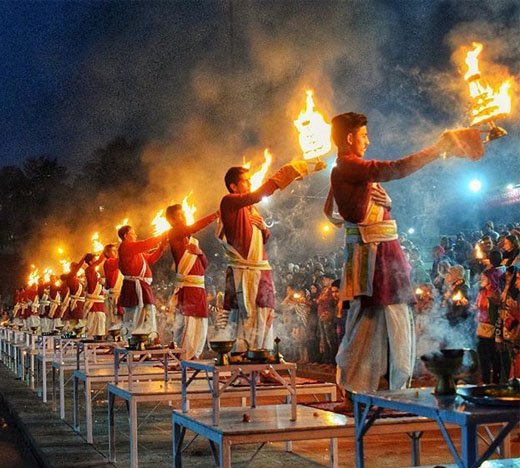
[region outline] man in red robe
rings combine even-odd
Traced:
[[[78,272],[84,267],[84,257],[78,262],[72,262],[70,266],[70,270],[67,274],[67,280],[66,280],[69,291],[70,299],[68,309],[66,312],[65,317],[68,322],[70,327],[73,328],[83,323],[84,315],[83,310],[85,299],[85,290],[83,284],[78,277]]]
[[[208,312],[204,280],[204,276],[208,261],[203,251],[199,248],[197,238],[191,237],[217,219],[218,213],[213,213],[188,226],[186,222],[186,218],[181,205],[177,204],[169,206],[166,210],[166,217],[172,228],[169,232],[168,239],[174,262],[171,269],[175,272],[174,289],[170,303],[170,313],[176,314],[177,307],[183,319],[175,333],[179,338],[179,344],[186,352],[186,359],[199,358],[203,350],[206,339],[208,327]]]
[[[333,200],[337,205],[346,233],[345,262],[341,287],[341,299],[352,301],[346,325],[346,331],[337,356],[338,370],[338,383],[349,391],[377,391],[379,380],[388,370],[390,390],[404,387],[412,376],[415,342],[412,325],[413,318],[407,304],[413,300],[409,277],[410,266],[405,258],[398,239],[396,225],[390,214],[391,200],[379,183],[402,178],[418,170],[437,159],[446,152],[465,155],[457,141],[458,136],[463,143],[471,143],[477,156],[483,156],[483,147],[477,130],[466,130],[445,132],[436,144],[417,153],[396,161],[365,160],[364,155],[369,143],[366,118],[363,114],[347,113],[336,116],[332,121],[332,137],[338,149],[338,158],[331,174],[331,189],[325,208],[326,214],[331,215]]]
[[[48,278],[46,282],[43,278],[39,278],[38,283],[38,299],[41,331],[44,333],[52,332],[52,320],[49,319],[48,315],[50,303],[49,300],[49,293],[50,283]]]
[[[100,281],[100,276],[98,272],[98,268],[105,259],[103,253],[96,258],[96,255],[90,253],[85,256],[84,260],[87,265],[85,269],[86,286],[86,290],[84,306],[84,315],[87,319],[87,336],[91,338],[94,337],[101,337],[105,336],[106,332],[105,297],[104,299],[103,287]]]
[[[160,258],[163,252],[163,247],[167,245],[167,232],[161,235],[138,241],[134,230],[131,226],[127,225],[120,228],[118,232],[121,242],[119,249],[119,267],[124,278],[118,305],[124,308],[124,316],[125,328],[133,334],[147,334],[157,331],[155,312],[155,301],[151,287],[152,279],[152,272],[150,267]]]
[[[119,268],[118,250],[116,244],[107,244],[104,249],[104,254],[106,259],[103,265],[105,280],[105,312],[107,316],[109,330],[120,330],[122,322],[122,317],[124,313],[123,308],[117,305],[123,281],[123,276]]]
[[[26,294],[26,303],[27,305],[25,310],[26,326],[29,329],[36,329],[40,327],[39,307],[38,296],[38,287],[37,283],[30,283],[25,290]]]
[[[252,193],[248,170],[242,167],[231,167],[225,175],[225,184],[230,193],[224,196],[220,205],[221,226],[218,236],[224,247],[228,262],[224,308],[230,311],[227,333],[230,338],[245,339],[252,348],[273,348],[273,327],[275,300],[271,267],[267,259],[264,245],[269,238],[270,233],[263,219],[254,205],[272,194],[278,189],[283,189],[293,181],[308,174],[308,164],[302,160],[284,166],[259,188]],[[324,168],[320,165],[316,170]]]

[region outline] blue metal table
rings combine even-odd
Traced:
[[[417,415],[432,419],[436,422],[457,465],[462,468],[476,468],[489,458],[520,420],[520,411],[513,407],[484,406],[471,404],[458,396],[434,396],[431,388],[423,388],[367,393],[353,393],[352,398],[354,408],[356,439],[356,468],[363,468],[364,464],[363,443],[363,438],[381,412],[385,408]],[[504,425],[494,438],[482,455],[478,455],[477,432],[479,425],[503,423]],[[446,424],[451,424],[461,427],[461,453],[459,454],[446,428]]]

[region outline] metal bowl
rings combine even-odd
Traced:
[[[467,400],[480,405],[493,406],[511,406],[520,408],[520,387],[517,386],[510,383],[511,384],[494,384],[468,387],[461,387],[457,388],[457,394]]]
[[[211,350],[220,354],[226,354],[230,352],[234,345],[236,340],[211,340],[209,343]]]

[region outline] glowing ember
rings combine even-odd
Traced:
[[[417,296],[421,296],[422,295],[424,291],[420,288],[416,288],[415,293]]]
[[[104,246],[103,245],[100,241],[98,232],[95,232],[91,238],[93,250],[95,252],[99,252],[103,251]]]
[[[457,292],[457,293],[452,296],[452,301],[454,302],[458,302],[462,301],[464,297],[460,291]]]
[[[197,209],[195,205],[194,204],[190,205],[188,201],[189,197],[193,194],[191,190],[188,195],[183,199],[182,204],[182,209],[186,218],[186,223],[187,225],[191,225],[195,222],[194,215]]]
[[[511,79],[504,81],[496,91],[482,80],[479,68],[478,56],[483,49],[483,45],[479,43],[473,42],[473,49],[468,52],[465,60],[467,67],[467,71],[464,76],[464,80],[468,82],[470,95],[474,101],[473,107],[471,113],[472,118],[471,123],[472,126],[484,123],[491,123],[492,120],[503,117],[511,113]]]
[[[124,218],[120,224],[116,225],[116,231],[117,231],[122,227],[128,225],[129,225],[129,218]]]
[[[296,299],[300,299],[302,297],[301,293],[296,292],[294,293],[293,294],[293,298]]]
[[[157,236],[169,230],[171,227],[170,225],[164,216],[164,209],[162,209],[157,212],[151,223],[154,227],[154,235]]]
[[[63,260],[63,259],[59,261],[61,265],[63,274],[64,273],[68,273],[70,272],[70,268],[71,262],[70,260]]]
[[[326,123],[322,115],[314,109],[313,90],[306,90],[306,109],[300,112],[298,119],[293,122],[299,133],[299,141],[304,159],[313,159],[325,155],[331,151],[331,125]]]
[[[259,188],[262,184],[272,161],[272,156],[268,149],[264,149],[264,161],[260,169],[250,176],[251,190],[253,191]],[[244,167],[249,170],[252,163],[248,162],[243,164],[243,168]]]
[[[476,243],[474,249],[474,254],[476,259],[482,259],[484,258],[484,254],[480,245],[480,243]]]

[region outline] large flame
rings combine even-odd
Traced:
[[[190,204],[188,200],[191,195],[192,195],[192,191],[190,191],[184,198],[182,202],[182,209],[184,213],[186,219],[186,223],[187,225],[191,225],[195,223],[194,214],[197,209],[195,205],[194,204]]]
[[[171,227],[170,225],[164,216],[164,209],[160,209],[156,214],[151,223],[154,227],[154,235],[157,236],[162,234],[170,229]]]
[[[452,297],[452,301],[455,302],[460,302],[462,301],[464,297],[461,292],[462,291],[457,291]]]
[[[484,254],[481,247],[480,242],[478,242],[475,244],[474,251],[474,255],[476,259],[482,259],[484,258]]]
[[[115,228],[117,232],[121,227],[128,225],[129,225],[129,218],[125,218],[120,222],[122,223],[117,224]]]
[[[325,155],[331,151],[331,125],[326,123],[322,115],[314,109],[313,90],[306,90],[306,108],[300,112],[298,119],[293,122],[299,133],[299,141],[304,159],[313,159]]]
[[[43,274],[43,278],[45,283],[48,283],[50,280],[51,275],[55,274],[54,273],[52,269],[47,267],[47,268],[44,269]]]
[[[100,252],[102,252],[104,248],[103,244],[100,242],[99,233],[97,232],[95,232],[91,238],[93,250],[95,253]]]
[[[463,78],[468,82],[470,95],[474,101],[471,113],[472,118],[471,123],[472,126],[486,123],[511,113],[511,79],[504,80],[496,91],[482,80],[479,64],[478,57],[483,48],[481,43],[473,42],[473,49],[467,52],[465,62],[467,66],[467,71]]]
[[[70,271],[71,262],[70,260],[66,260],[62,259],[58,261],[60,262],[62,268],[62,272],[65,273],[69,273]]]
[[[264,151],[264,161],[261,166],[261,168],[250,176],[251,190],[253,191],[258,189],[262,184],[272,162],[272,155],[267,148]],[[243,167],[250,170],[251,166],[251,162],[244,162]]]

